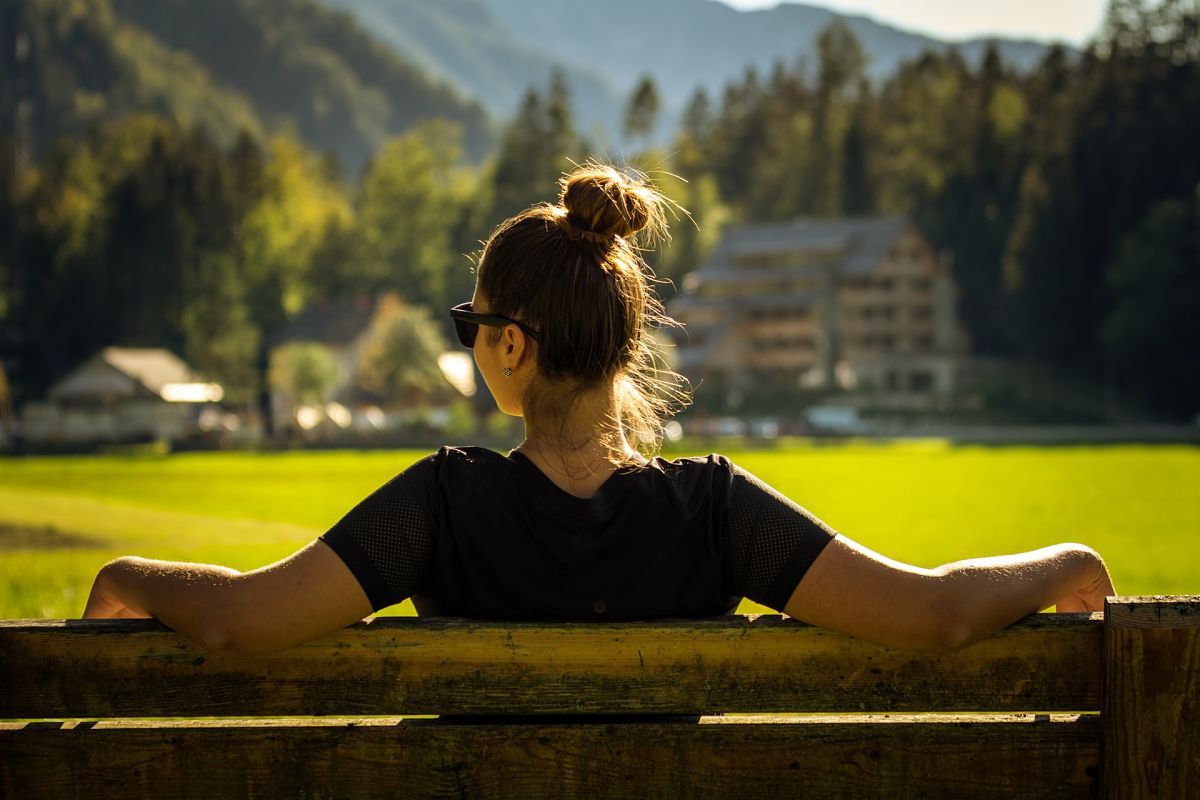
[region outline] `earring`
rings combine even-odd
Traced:
[[[502,374],[506,377],[511,377],[513,371],[510,367],[506,367],[502,369]]]

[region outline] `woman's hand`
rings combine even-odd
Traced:
[[[1096,566],[1094,578],[1080,586],[1068,595],[1057,600],[1055,604],[1057,612],[1084,612],[1103,611],[1106,597],[1117,594],[1106,566],[1100,556],[1092,551],[1095,558]]]
[[[150,616],[143,610],[131,607],[118,596],[116,584],[112,579],[113,563],[104,566],[96,577],[83,614],[84,619],[107,619],[146,618]]]

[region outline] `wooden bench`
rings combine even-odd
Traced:
[[[488,623],[439,619],[379,618],[283,653],[269,656],[210,656],[153,621],[0,621],[0,796],[7,798],[76,797],[686,797],[899,797],[1200,798],[1200,597],[1112,598],[1105,614],[1036,615],[953,655],[894,652],[780,617],[603,624]],[[441,719],[397,719],[398,715],[444,715]]]

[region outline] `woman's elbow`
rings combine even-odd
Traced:
[[[269,654],[286,649],[291,643],[277,641],[232,627],[214,625],[206,628],[199,635],[196,642],[209,654],[231,656],[248,656]]]
[[[265,630],[244,612],[229,611],[209,613],[197,623],[193,640],[208,653],[216,655],[238,656],[261,655],[285,649],[289,643],[282,641],[280,636],[273,636],[271,630]]]
[[[212,623],[203,627],[196,638],[196,643],[210,654],[235,655],[241,654],[237,642],[226,627],[218,623]]]
[[[938,616],[937,622],[927,634],[925,649],[931,652],[940,653],[949,653],[959,650],[973,641],[974,637],[970,622],[960,609],[949,609]]]
[[[970,643],[975,638],[971,620],[963,605],[952,598],[938,597],[931,602],[919,617],[919,623],[910,630],[905,649],[923,652],[948,653],[956,651]]]

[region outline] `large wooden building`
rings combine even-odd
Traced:
[[[803,219],[787,223],[732,226],[708,260],[684,281],[684,292],[672,301],[668,312],[687,327],[678,339],[678,369],[693,381],[714,380],[739,392],[751,392],[793,381],[802,387],[856,390],[895,404],[924,405],[953,391],[957,364],[967,345],[956,319],[954,287],[947,258],[939,258],[915,228],[901,216],[829,220]]]

